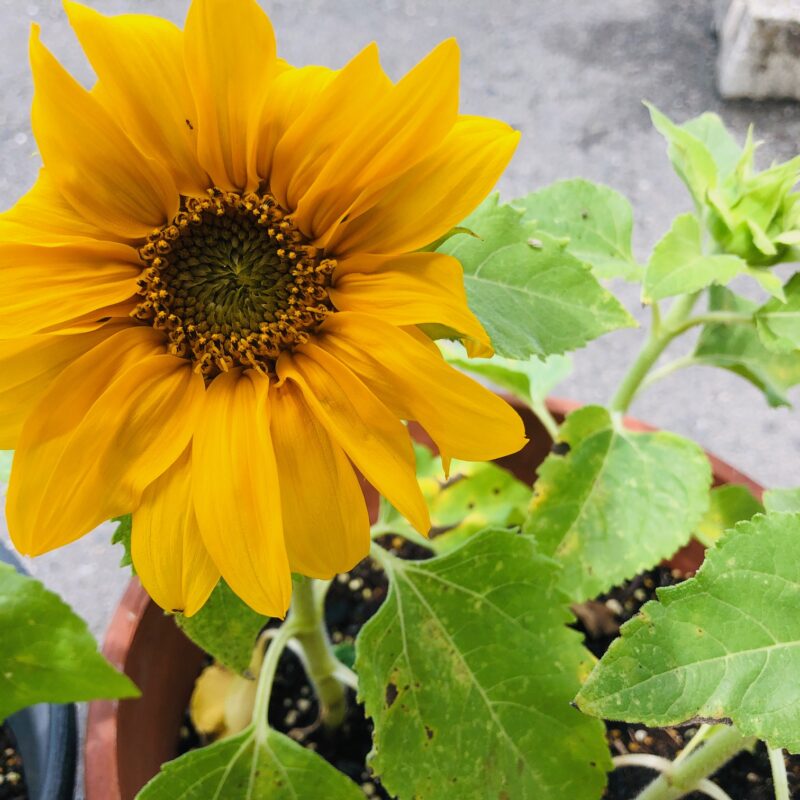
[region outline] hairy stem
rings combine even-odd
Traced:
[[[531,409],[554,443],[558,440],[559,430],[559,425],[552,415],[544,402],[535,402],[531,404]]]
[[[280,656],[295,632],[294,628],[290,623],[286,623],[278,629],[270,629],[269,633],[275,631],[264,644],[268,648],[260,671],[252,719],[255,725],[256,737],[263,742],[266,738],[268,730],[268,709],[271,692]]]
[[[776,800],[790,800],[787,772],[782,749],[778,748],[768,748],[768,754],[773,778],[774,790]]]
[[[655,312],[649,336],[611,401],[610,407],[614,411],[622,413],[626,412],[646,376],[673,338],[686,329],[684,326],[691,311],[699,296],[699,292],[694,294],[681,296],[675,300],[663,320],[659,319]]]
[[[345,687],[338,676],[340,672],[340,664],[333,653],[325,625],[322,605],[315,596],[313,579],[295,575],[293,579],[293,593],[289,621],[294,631],[294,637],[302,649],[302,658],[310,681],[320,702],[322,723],[326,728],[337,729],[344,720],[347,708]]]
[[[637,800],[678,800],[693,791],[739,752],[754,745],[757,740],[753,737],[745,737],[733,726],[721,727],[706,739],[702,746],[681,762],[673,763],[670,770],[666,771],[650,784],[638,795]]]

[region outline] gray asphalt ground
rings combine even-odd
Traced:
[[[561,178],[581,176],[608,184],[630,197],[636,213],[635,246],[642,260],[678,213],[689,209],[689,198],[668,164],[662,139],[652,129],[641,99],[649,99],[678,121],[711,109],[720,113],[741,139],[752,120],[763,143],[761,162],[793,157],[800,148],[800,105],[722,102],[715,92],[713,76],[714,46],[711,0],[275,0],[262,0],[277,31],[280,54],[294,64],[317,63],[338,67],[370,40],[379,42],[384,65],[392,76],[400,76],[441,39],[455,35],[463,48],[462,103],[464,112],[502,118],[523,131],[522,144],[498,188],[508,200]],[[800,419],[793,409],[769,410],[760,393],[739,378],[721,371],[695,368],[671,376],[635,402],[634,413],[657,425],[691,437],[767,486],[800,485]],[[91,72],[56,0],[0,0],[0,210],[9,207],[33,183],[39,164],[29,124],[31,85],[27,57],[27,35],[31,21],[42,24],[44,40],[78,79],[90,86]],[[107,546],[111,528],[107,524],[79,542],[29,563],[32,571],[60,593],[87,619],[95,635],[102,635],[127,578],[116,566],[119,554]],[[642,330],[612,333],[576,355],[576,373],[558,392],[584,401],[607,401],[642,341]],[[106,13],[137,11],[162,15],[182,24],[188,0],[94,0],[89,4]],[[630,309],[639,316],[637,291],[624,285],[616,288]],[[0,523],[0,537],[8,535]]]

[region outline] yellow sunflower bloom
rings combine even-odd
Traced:
[[[0,265],[3,289],[0,328],[0,447],[17,450],[7,500],[9,530],[20,552],[37,555],[72,541],[112,516],[133,513],[132,556],[143,585],[164,609],[196,613],[221,576],[243,600],[263,614],[283,616],[290,600],[292,571],[323,579],[350,568],[368,553],[369,524],[356,468],[424,534],[430,518],[415,478],[414,455],[404,420],[417,420],[448,457],[485,460],[518,450],[525,442],[520,420],[504,402],[447,365],[418,325],[441,324],[461,336],[474,353],[491,353],[486,333],[467,307],[460,264],[448,256],[417,251],[466,216],[490,190],[514,151],[519,135],[501,122],[458,114],[459,57],[456,42],[446,40],[396,84],[381,70],[376,47],[370,45],[339,71],[318,67],[293,68],[277,57],[272,25],[254,0],[193,0],[183,31],[161,19],[136,14],[111,18],[69,1],[68,17],[99,79],[90,92],[76,83],[32,32],[30,51],[35,90],[31,120],[44,165],[36,186],[0,219]]]

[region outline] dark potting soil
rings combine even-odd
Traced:
[[[644,603],[656,598],[656,588],[677,584],[687,578],[687,574],[665,567],[658,567],[592,601],[574,607],[578,621],[574,627],[584,633],[586,646],[599,658],[619,634],[620,626],[635,615]],[[672,761],[698,731],[698,726],[651,729],[643,726],[616,722],[606,722],[607,736],[612,756],[632,753],[657,755]],[[774,790],[767,750],[760,742],[753,753],[743,752],[721,769],[712,779],[734,800],[774,800]],[[608,786],[603,796],[608,800],[631,800],[658,775],[653,770],[635,767],[616,768],[610,775]],[[790,798],[800,798],[800,756],[785,757],[789,782]],[[691,793],[685,800],[708,800],[705,795]]]
[[[372,744],[372,725],[350,692],[348,714],[341,728],[330,736],[318,723],[318,705],[299,659],[287,649],[281,656],[270,703],[269,720],[273,727],[318,753],[359,785],[370,800],[393,800],[365,765]],[[619,633],[620,626],[635,615],[646,602],[656,598],[656,588],[677,584],[688,576],[666,567],[658,567],[637,577],[597,599],[573,608],[577,618],[574,627],[584,634],[586,645],[599,659]],[[325,609],[331,639],[341,660],[352,666],[355,639],[361,628],[377,610],[385,598],[388,588],[384,573],[368,558],[349,572],[337,577],[329,589]],[[612,756],[634,753],[655,755],[673,760],[697,732],[698,726],[657,729],[627,723],[607,722],[607,738]],[[739,754],[712,778],[734,800],[775,800],[767,749],[760,743],[753,752]],[[616,768],[610,775],[603,800],[631,800],[658,775],[652,770],[635,767]],[[430,552],[399,537],[386,536],[378,541],[403,558],[422,559],[432,556]],[[800,756],[786,757],[791,798],[800,798]],[[188,718],[182,734],[181,752],[202,745]],[[0,784],[0,800],[23,800],[26,794],[4,795]],[[693,793],[686,800],[708,800],[704,795]]]
[[[0,800],[28,800],[28,795],[24,779],[22,760],[16,748],[16,742],[10,729],[6,726],[0,725]]]

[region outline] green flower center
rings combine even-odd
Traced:
[[[143,298],[133,313],[136,318],[168,333],[171,353],[192,360],[207,378],[241,365],[270,375],[279,354],[305,342],[331,310],[327,291],[336,262],[323,256],[294,225],[269,193],[240,194],[211,189],[206,198],[188,198],[172,223],[150,235],[138,253],[146,266],[139,281],[139,293]]]

